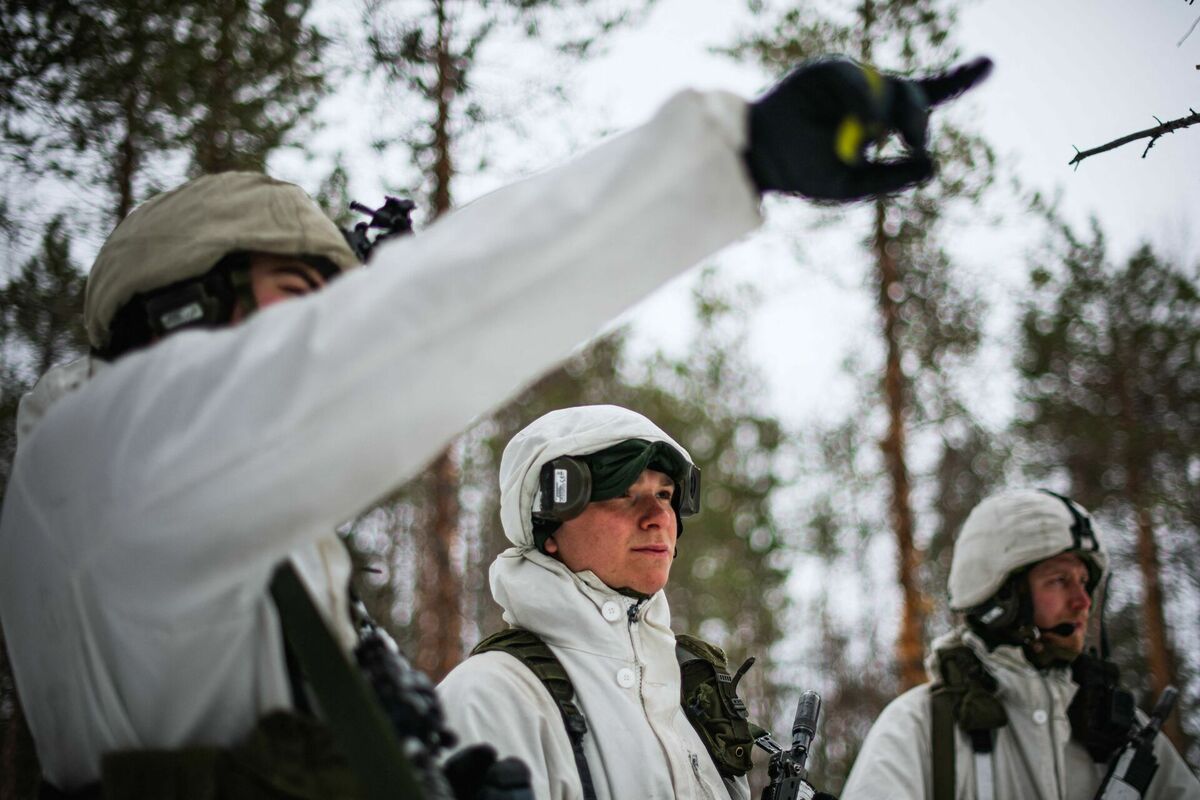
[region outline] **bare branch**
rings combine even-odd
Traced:
[[[1079,163],[1087,157],[1111,150],[1136,140],[1144,138],[1151,138],[1141,157],[1144,158],[1159,137],[1165,134],[1200,123],[1200,114],[1189,107],[1190,115],[1163,123],[1154,117],[1156,121],[1161,122],[1158,126],[1125,136],[1100,146],[1080,152],[1076,147],[1076,154],[1068,164],[1077,168]]]
[[[1185,34],[1179,41],[1176,47],[1180,47],[1192,33],[1200,22],[1200,17],[1198,17]]]

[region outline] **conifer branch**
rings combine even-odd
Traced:
[[[1136,140],[1146,138],[1150,139],[1142,155],[1143,159],[1160,137],[1165,134],[1200,123],[1200,114],[1189,107],[1190,115],[1164,123],[1154,117],[1160,123],[1158,126],[1122,137],[1100,146],[1084,151],[1080,151],[1076,148],[1076,154],[1068,164],[1077,168],[1079,163],[1087,157],[1111,150]]]

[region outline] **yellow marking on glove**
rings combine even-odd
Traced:
[[[874,68],[863,64],[862,70],[870,90],[877,100],[883,97],[884,91],[884,80],[880,73]]]
[[[857,116],[849,115],[843,119],[838,128],[835,138],[835,152],[840,161],[851,166],[856,165],[859,161],[866,134],[865,128]]]

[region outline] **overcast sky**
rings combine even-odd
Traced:
[[[1200,105],[1200,30],[1177,46],[1200,13],[1186,0],[982,0],[963,4],[958,39],[966,56],[986,54],[997,63],[991,80],[956,103],[955,113],[987,138],[1000,156],[999,183],[981,214],[949,220],[944,234],[965,275],[991,299],[994,311],[985,322],[995,344],[984,355],[983,375],[998,383],[987,391],[998,398],[1008,397],[1006,341],[1014,299],[1025,285],[1026,253],[1041,237],[1041,228],[1024,214],[1007,182],[1014,177],[1026,188],[1061,193],[1063,208],[1076,224],[1095,213],[1110,236],[1115,255],[1126,255],[1143,239],[1192,264],[1200,257],[1200,238],[1189,230],[1200,205],[1200,126],[1163,137],[1143,160],[1144,141],[1090,158],[1075,171],[1066,165],[1076,146],[1085,149],[1181,115]],[[752,23],[743,0],[659,0],[643,24],[612,36],[605,55],[572,69],[536,60],[528,46],[507,46],[502,38],[488,51],[476,77],[491,108],[524,121],[520,135],[500,133],[491,145],[492,171],[459,179],[455,199],[460,203],[524,173],[552,164],[611,133],[642,122],[673,93],[684,87],[728,89],[750,97],[764,89],[769,79],[756,69],[712,52]],[[863,291],[862,214],[813,230],[813,215],[801,200],[769,203],[767,229],[716,257],[729,279],[752,280],[765,295],[751,332],[752,352],[771,382],[771,408],[793,423],[839,409],[849,390],[837,368],[849,349],[872,341],[876,323],[869,296]],[[355,199],[377,203],[385,185],[402,186],[408,159],[399,147],[385,157],[372,152],[369,141],[412,118],[413,108],[347,88],[324,105],[325,129],[306,142],[315,158],[284,152],[270,162],[273,173],[315,189],[338,150],[347,153]],[[687,343],[687,287],[694,273],[673,283],[625,318],[635,320],[643,343],[682,347]],[[60,192],[64,201],[99,206],[103,192],[87,187],[52,187],[28,199],[49,211],[61,204],[46,192]],[[343,0],[318,5],[319,23],[362,35],[362,25]],[[529,86],[561,69],[567,78],[565,98],[538,97]],[[75,258],[89,264],[105,231],[85,233],[76,240]],[[1007,411],[1002,398],[992,410],[999,419]],[[418,9],[424,4],[400,2],[395,7]],[[9,268],[25,256],[8,254]]]
[[[961,102],[959,113],[987,137],[999,156],[999,184],[987,204],[988,220],[953,220],[945,229],[949,247],[995,307],[988,326],[1001,346],[1012,317],[1011,301],[1024,285],[1027,251],[1039,241],[1042,229],[1022,211],[1007,183],[1015,177],[1025,188],[1060,194],[1067,217],[1079,225],[1094,213],[1110,237],[1113,255],[1126,255],[1143,239],[1196,264],[1200,242],[1189,230],[1200,208],[1200,127],[1166,136],[1142,159],[1145,141],[1087,159],[1076,171],[1067,165],[1076,147],[1086,149],[1170,119],[1200,107],[1200,31],[1176,47],[1200,13],[1200,6],[1162,0],[1134,3],[1117,0],[986,0],[962,5],[959,38],[965,55],[987,54],[997,63],[993,78]],[[753,334],[754,353],[772,380],[774,409],[797,424],[846,397],[837,391],[836,369],[849,348],[875,329],[869,298],[861,289],[861,257],[855,247],[864,230],[852,217],[817,232],[810,229],[803,214],[775,206],[766,233],[719,258],[733,273],[760,281],[767,296]],[[765,76],[710,51],[749,22],[742,3],[725,0],[661,0],[645,25],[621,37],[604,58],[583,68],[576,108],[598,108],[609,125],[619,128],[646,118],[671,92],[686,86],[726,88],[749,96],[764,88]],[[670,340],[676,329],[664,308],[683,293],[678,285],[633,314],[654,339]],[[984,354],[985,371],[1006,395],[1007,350],[997,345]],[[992,223],[991,213],[1003,215],[999,225]]]

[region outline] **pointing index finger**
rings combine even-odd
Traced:
[[[959,95],[983,81],[990,73],[994,63],[986,57],[980,57],[943,73],[931,76],[915,81],[925,93],[931,108]]]

